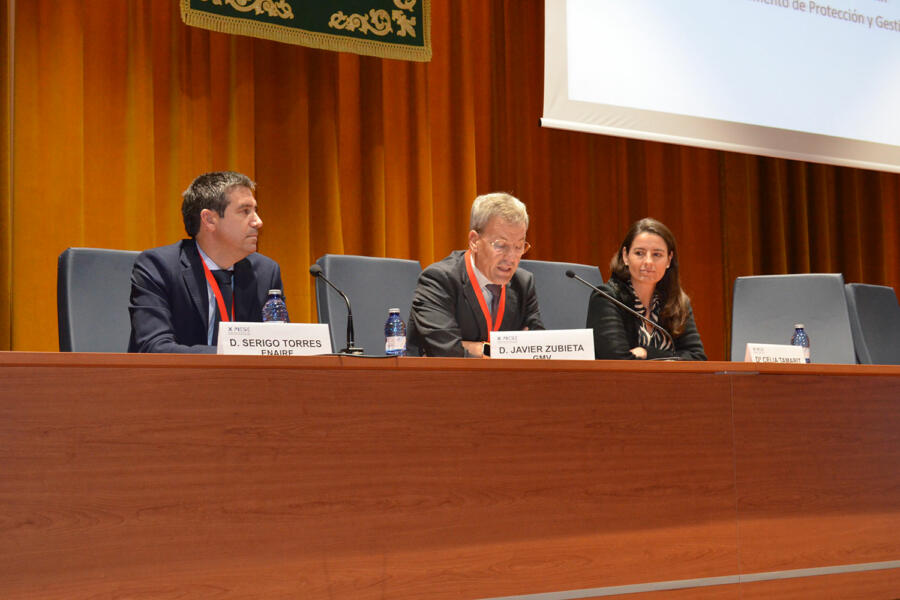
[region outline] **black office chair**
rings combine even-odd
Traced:
[[[746,343],[790,344],[794,323],[803,323],[810,338],[811,363],[855,364],[856,361],[842,274],[792,274],[742,277],[737,278],[734,285],[732,324],[731,361],[743,361]]]
[[[347,295],[352,305],[356,345],[364,349],[365,354],[380,355],[385,353],[384,325],[390,308],[399,308],[401,317],[406,322],[410,312],[412,298],[421,269],[419,261],[350,255],[338,255],[326,254],[315,262],[323,269],[323,274]],[[347,308],[344,300],[321,279],[316,279],[317,314],[319,323],[328,323],[334,352],[341,351],[346,345]]]
[[[565,276],[566,270],[572,270],[576,275],[597,286],[602,285],[602,275],[598,267],[574,263],[530,260],[521,260],[518,266],[534,274],[536,291],[543,323],[547,329],[585,329],[587,311],[591,290],[579,282]]]
[[[138,252],[92,248],[68,248],[59,256],[57,289],[59,348],[61,352],[127,352],[131,328],[128,308],[130,296],[130,277]]]
[[[845,285],[845,289],[856,356],[859,363],[866,364],[883,364],[900,365],[900,306],[893,287],[853,283]]]

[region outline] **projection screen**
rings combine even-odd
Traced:
[[[545,0],[545,77],[543,126],[762,155],[895,172],[900,172],[900,0],[834,0],[820,2],[789,0]]]

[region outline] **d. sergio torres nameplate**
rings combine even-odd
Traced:
[[[328,324],[234,322],[219,322],[217,353],[229,355],[308,356],[332,353]]]

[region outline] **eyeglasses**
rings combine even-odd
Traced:
[[[488,244],[499,254],[513,254],[520,257],[529,251],[532,247],[530,243],[526,242],[521,244],[513,245],[501,240],[496,240]]]

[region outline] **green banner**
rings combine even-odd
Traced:
[[[224,33],[250,36],[322,49],[351,52],[364,55],[415,61],[429,61],[431,57],[430,22],[430,0],[181,0],[181,16],[185,24]]]

